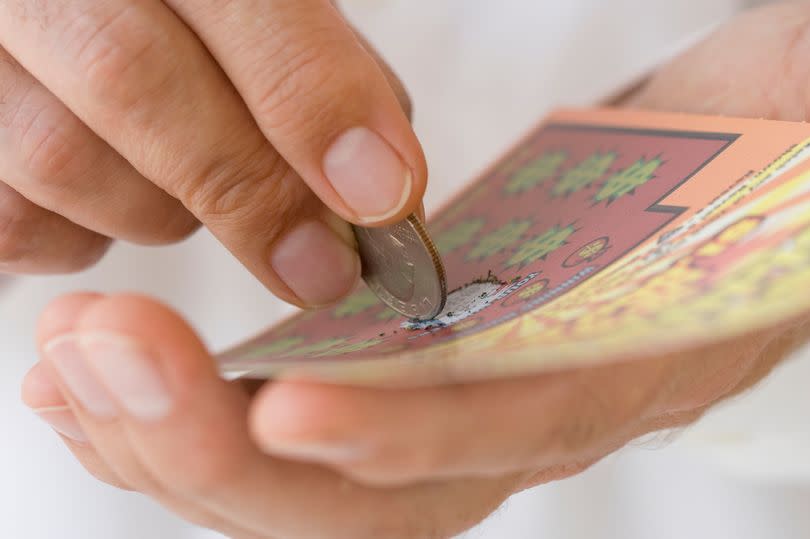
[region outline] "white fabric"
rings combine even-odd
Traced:
[[[573,0],[541,2],[518,0],[351,0],[345,3],[349,15],[383,52],[403,78],[415,101],[416,127],[426,149],[432,177],[427,200],[428,211],[486,166],[555,104],[587,104],[654,63],[689,36],[730,16],[739,7],[735,0]],[[785,365],[759,389],[726,406],[670,443],[628,448],[577,478],[517,496],[469,536],[480,538],[718,538],[757,539],[776,536],[785,539],[810,536],[810,516],[806,510],[810,495],[810,432],[802,415],[810,400],[804,386],[810,379],[810,356]],[[35,359],[33,329],[37,311],[57,294],[78,289],[136,290],[157,296],[181,310],[217,349],[255,332],[291,310],[268,296],[204,231],[179,247],[149,249],[118,245],[99,266],[78,276],[22,279],[0,297],[0,340],[4,357],[0,367],[0,410],[3,441],[0,445],[0,537],[17,539],[182,538],[215,537],[212,533],[191,528],[137,495],[120,493],[89,478],[70,457],[53,434],[18,402],[18,382]]]

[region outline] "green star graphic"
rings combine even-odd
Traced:
[[[480,218],[473,218],[461,222],[452,227],[444,232],[440,233],[435,239],[436,246],[442,254],[447,254],[466,244],[471,241],[478,232],[485,224],[485,220]]]
[[[509,267],[518,266],[522,267],[541,259],[545,259],[551,253],[568,243],[567,240],[575,231],[574,225],[569,225],[565,227],[555,226],[540,235],[536,236],[522,244],[516,251],[514,255],[507,261],[506,266]]]
[[[618,155],[613,152],[606,153],[596,153],[588,157],[569,170],[564,173],[561,178],[553,187],[552,192],[554,196],[567,196],[577,192],[589,186],[603,176],[610,168]]]
[[[513,220],[494,231],[484,236],[467,255],[467,260],[481,260],[495,255],[507,249],[520,240],[523,235],[531,226],[531,221],[525,220]]]
[[[544,154],[515,171],[506,184],[504,190],[508,194],[513,195],[523,193],[532,189],[555,175],[568,156],[562,151],[558,152],[552,152]]]
[[[648,160],[642,158],[631,165],[610,177],[594,197],[594,202],[599,203],[606,200],[609,204],[614,201],[623,196],[634,193],[637,188],[645,184],[655,177],[655,173],[659,167],[663,164],[663,160],[659,158]]]

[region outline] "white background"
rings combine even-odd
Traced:
[[[416,128],[426,149],[431,172],[428,211],[466,182],[541,118],[550,107],[561,104],[587,104],[650,66],[697,31],[728,18],[738,6],[734,0],[567,0],[563,1],[479,0],[352,0],[345,3],[349,15],[381,49],[408,86],[415,101]],[[758,389],[722,407],[698,425],[670,440],[661,435],[629,447],[579,477],[519,495],[469,536],[484,538],[683,538],[790,539],[810,536],[810,475],[807,384],[810,380],[810,357],[801,357],[782,367]],[[50,431],[18,402],[19,381],[35,359],[33,328],[37,312],[58,293],[85,288],[107,291],[136,290],[158,296],[182,311],[218,349],[260,329],[290,310],[266,294],[204,231],[177,248],[143,249],[119,244],[99,266],[79,276],[25,279],[10,286],[0,298],[0,437],[0,539],[201,538],[214,535],[183,524],[138,495],[121,493],[96,482],[80,469]]]

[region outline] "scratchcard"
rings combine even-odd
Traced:
[[[219,356],[223,372],[254,377],[304,377],[341,383],[391,385],[437,384],[532,373],[636,357],[648,360],[669,351],[695,347],[775,325],[810,309],[810,195],[810,125],[621,110],[561,110],[549,118],[431,219],[428,226],[444,258],[450,292],[446,308],[436,320],[417,323],[398,316],[364,288],[330,310],[302,313]]]

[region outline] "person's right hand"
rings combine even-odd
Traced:
[[[425,188],[426,168],[422,152],[401,104],[403,91],[388,69],[366,48],[329,0],[226,1],[140,0],[46,0],[0,3],[0,201],[0,269],[9,272],[61,272],[83,268],[99,258],[112,237],[145,244],[171,243],[187,236],[201,221],[269,288],[284,300],[306,307],[330,304],[350,291],[359,275],[359,261],[348,222],[367,225],[389,224],[416,210]]]

